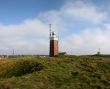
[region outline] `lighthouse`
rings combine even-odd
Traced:
[[[50,45],[49,56],[51,57],[58,56],[59,52],[58,51],[58,38],[57,34],[53,31],[51,31],[51,23],[50,26],[50,35],[49,33],[50,37]]]

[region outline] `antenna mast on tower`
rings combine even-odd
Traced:
[[[53,24],[49,24],[49,35],[51,38],[51,25]]]
[[[15,53],[13,48],[13,50],[13,56]]]
[[[98,55],[100,55],[101,54],[100,49],[99,47],[97,54]]]

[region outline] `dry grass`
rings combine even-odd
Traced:
[[[42,58],[35,57],[19,58],[14,58],[14,62],[13,60],[5,61],[0,62],[0,66],[3,65],[4,65],[4,69],[8,68],[9,67],[5,67],[10,65],[10,67],[14,65],[13,64],[17,66],[19,70],[18,63],[18,62],[21,64],[29,64],[25,62],[22,61],[24,60],[28,60],[32,65],[34,61],[35,62],[42,64],[40,65],[43,65],[43,69],[40,71],[36,71],[32,73],[27,73],[24,75],[18,77],[14,76],[16,77],[5,78],[1,77],[0,84],[1,85],[5,87],[7,87],[7,86],[11,89],[110,89],[110,57],[99,57],[81,56],[69,56],[65,57],[61,57],[49,58],[50,57]],[[23,69],[26,66],[28,65],[25,65],[20,68]],[[0,68],[0,73],[2,72],[3,68]]]
[[[18,59],[16,60],[5,60],[0,62],[0,78],[7,78],[15,76],[20,76],[25,74],[30,73],[37,71],[39,71],[43,69],[43,67],[40,62],[39,64],[37,61],[33,60],[22,59]]]

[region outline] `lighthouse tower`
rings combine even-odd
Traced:
[[[49,56],[51,57],[58,56],[58,38],[55,32],[51,32],[51,24],[50,27],[50,47]]]

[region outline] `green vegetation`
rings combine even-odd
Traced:
[[[109,57],[103,56],[105,57],[97,56],[74,56],[56,57],[50,57],[52,58],[46,57],[36,57],[32,56],[34,57],[22,57],[12,58],[8,60],[4,61],[0,61],[0,89],[110,89],[110,57]]]
[[[37,61],[33,60],[22,59],[18,59],[16,60],[10,60],[4,61],[0,63],[0,78],[7,78],[15,76],[21,76],[25,74],[30,73],[37,71],[39,71],[44,68],[43,67],[40,62],[39,64]]]

